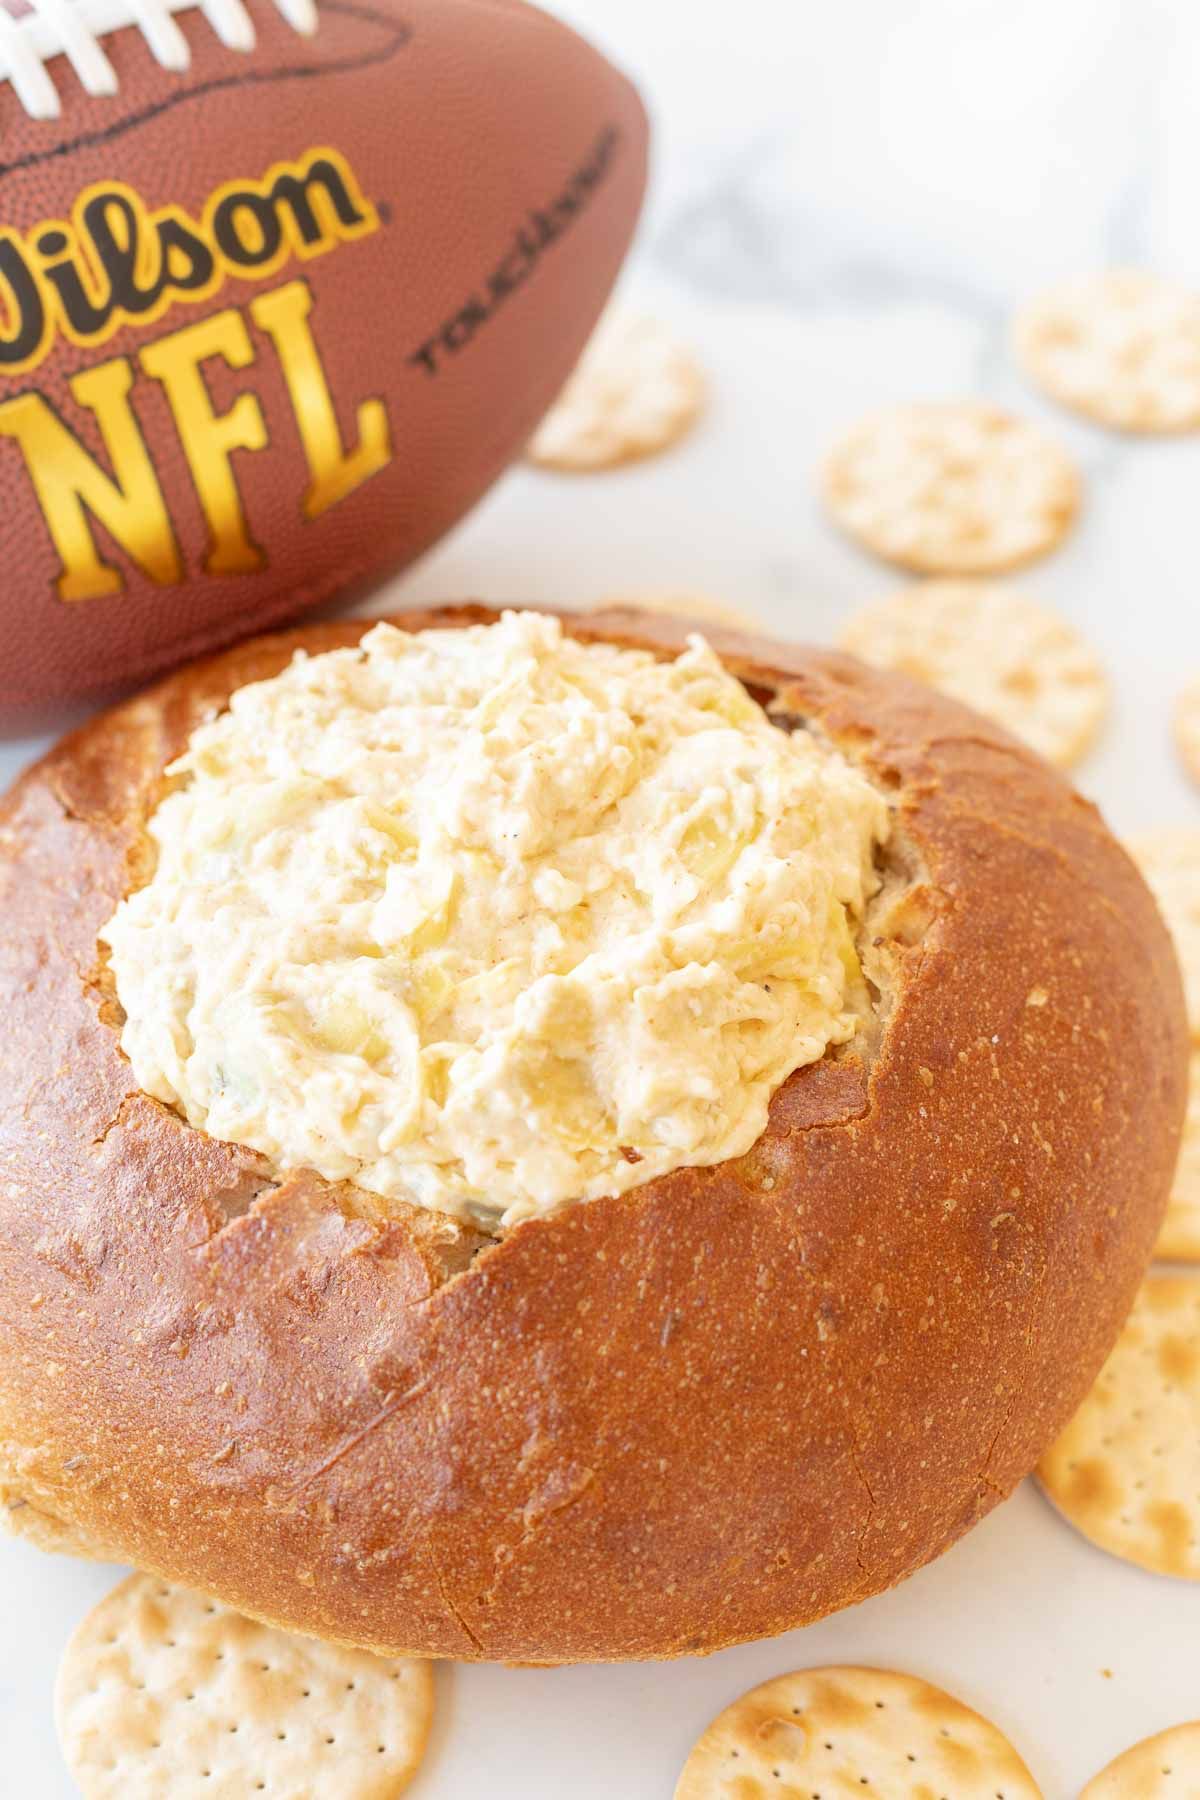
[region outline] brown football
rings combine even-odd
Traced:
[[[635,222],[645,180],[646,120],[634,88],[582,39],[523,0],[256,0],[119,0],[42,12],[20,0],[0,0],[0,690],[0,722],[8,724],[85,692],[123,682],[301,610],[411,561],[466,511],[515,455],[569,372],[610,290]]]

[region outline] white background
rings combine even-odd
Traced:
[[[688,334],[712,374],[713,404],[706,426],[676,455],[621,474],[578,479],[514,471],[466,526],[379,601],[472,596],[568,603],[641,586],[701,588],[758,613],[774,632],[824,639],[853,604],[888,590],[894,578],[833,536],[813,503],[812,468],[833,431],[866,405],[982,393],[1046,419],[1074,448],[1088,476],[1087,512],[1069,545],[1023,581],[1074,619],[1107,657],[1118,687],[1112,726],[1079,778],[1120,830],[1200,818],[1171,754],[1165,715],[1181,679],[1200,668],[1200,442],[1120,442],[1053,413],[1024,388],[1005,354],[1011,303],[1048,278],[1115,261],[1144,262],[1200,280],[1200,23],[1187,7],[1133,0],[737,0],[560,0],[557,10],[589,30],[641,78],[658,118],[656,186],[627,290]],[[1089,1773],[1138,1736],[1200,1713],[1200,1594],[1112,1561],[1082,1542],[1028,1486],[942,1561],[900,1590],[792,1637],[681,1665],[556,1671],[442,1669],[438,1731],[412,1800],[668,1800],[687,1747],[712,1713],[748,1685],[790,1667],[841,1659],[910,1668],[946,1685],[1004,1725],[1054,1800],[1075,1794]],[[54,1666],[70,1628],[113,1575],[0,1543],[0,1791],[31,1800],[68,1796],[49,1717]],[[0,773],[14,772],[36,746],[0,747]]]

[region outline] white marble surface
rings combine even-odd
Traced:
[[[1046,418],[1074,447],[1088,475],[1088,508],[1070,544],[1024,579],[1088,631],[1117,677],[1117,704],[1110,731],[1079,777],[1121,830],[1200,817],[1172,758],[1163,715],[1182,676],[1200,668],[1197,519],[1200,508],[1200,441],[1126,444],[1052,413],[1025,389],[1005,356],[1005,323],[1013,300],[1047,277],[1116,260],[1138,260],[1200,280],[1200,19],[1189,5],[1114,0],[846,0],[837,8],[777,0],[559,0],[558,10],[591,30],[643,79],[658,116],[657,184],[627,288],[686,329],[712,372],[714,403],[706,427],[675,456],[606,478],[558,479],[517,469],[463,528],[379,601],[461,595],[563,602],[644,585],[699,586],[757,612],[774,631],[825,638],[852,603],[887,589],[894,578],[831,534],[814,505],[811,470],[833,430],[864,406],[891,399],[986,394]],[[566,1671],[442,1670],[442,1721],[412,1800],[666,1800],[687,1746],[712,1712],[747,1685],[787,1667],[834,1659],[910,1667],[953,1688],[1008,1728],[1053,1800],[1075,1794],[1089,1772],[1136,1737],[1199,1713],[1200,1596],[1093,1552],[1027,1487],[954,1551],[903,1589],[790,1638],[672,1667]],[[61,1800],[73,1790],[57,1759],[49,1710],[54,1667],[67,1631],[112,1575],[0,1545],[0,1791],[31,1800]],[[37,746],[0,748],[0,771],[11,773]]]

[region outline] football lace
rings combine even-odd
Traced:
[[[47,62],[64,54],[86,93],[103,98],[118,93],[118,78],[100,40],[117,30],[131,26],[139,28],[155,60],[168,71],[184,72],[192,60],[189,46],[173,15],[198,9],[223,45],[232,52],[249,53],[256,45],[255,22],[241,0],[0,0],[0,87],[7,81],[20,104],[31,118],[45,120],[60,117],[62,101]],[[310,36],[317,28],[316,0],[271,0],[275,8],[297,32]]]

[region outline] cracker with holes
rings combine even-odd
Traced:
[[[834,1797],[868,1792],[892,1800],[926,1800],[930,1796],[952,1795],[954,1800],[1039,1800],[1040,1790],[1016,1750],[993,1724],[943,1691],[912,1675],[857,1667],[830,1667],[799,1671],[768,1682],[743,1695],[714,1720],[692,1750],[675,1791],[675,1800],[775,1800],[784,1795]]]
[[[1166,1217],[1156,1246],[1156,1255],[1160,1258],[1200,1263],[1200,1051],[1192,1051],[1189,1067],[1188,1103],[1182,1143]]]
[[[702,411],[707,385],[692,355],[668,329],[655,320],[617,312],[604,317],[572,375],[530,441],[527,453],[532,462],[555,470],[584,471],[610,468],[666,450],[689,432]]]
[[[432,1714],[434,1680],[428,1663],[387,1659],[283,1633],[243,1617],[206,1598],[140,1573],[120,1584],[79,1624],[64,1653],[55,1694],[58,1732],[67,1762],[85,1800],[175,1800],[182,1794],[214,1800],[311,1800],[334,1795],[340,1800],[395,1800],[422,1761]]]
[[[1195,1800],[1200,1793],[1200,1720],[1169,1729],[1141,1741],[1119,1756],[1089,1782],[1080,1796],[1080,1800]]]
[[[1192,1040],[1200,1045],[1200,830],[1181,826],[1146,833],[1129,841],[1127,846],[1152,891],[1172,935],[1183,978]]]
[[[1075,1526],[1102,1549],[1154,1572],[1191,1580],[1200,1579],[1200,1274],[1150,1277],[1143,1286],[1122,1335],[1084,1405],[1039,1465],[1038,1476],[1047,1495]]]
[[[1150,272],[1126,269],[1102,272],[1070,280],[1041,295],[1018,311],[1013,333],[1014,351],[1031,379],[1052,398],[1103,425],[1134,433],[1170,433],[1200,429],[1200,294]]]
[[[933,574],[979,574],[1006,570],[1036,559],[1056,547],[1073,523],[1080,505],[1080,479],[1068,453],[1034,426],[993,406],[963,402],[903,406],[872,412],[853,426],[835,445],[826,462],[822,485],[825,503],[836,524],[877,556],[918,572]]]
[[[852,617],[840,635],[841,646],[876,666],[900,670],[930,684],[1007,727],[1057,767],[1068,767],[1080,758],[1094,739],[1109,706],[1109,682],[1097,657],[1068,621],[1010,588],[981,581],[939,580],[918,584],[865,607]]]
[[[704,594],[687,590],[641,590],[634,592],[610,595],[597,602],[591,610],[607,611],[631,608],[749,631],[762,631],[765,627],[752,614]]]

